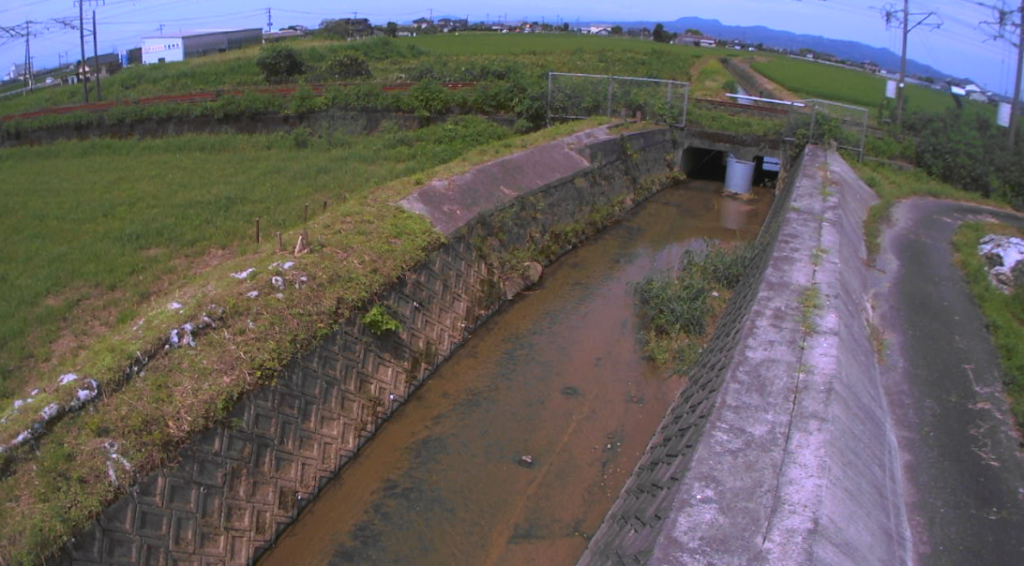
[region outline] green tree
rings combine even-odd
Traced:
[[[567,32],[571,29],[570,28],[569,23],[563,23],[562,26],[562,31]]]
[[[393,38],[397,36],[398,30],[398,24],[394,22],[388,22],[386,25],[386,35]]]
[[[273,44],[262,47],[256,60],[256,64],[263,74],[265,80],[270,83],[278,83],[285,82],[305,72],[305,65],[294,48],[279,44]]]
[[[611,26],[610,33],[613,35],[622,35],[623,33],[623,29],[620,25],[616,25],[612,27]]]
[[[321,22],[319,30],[323,33],[345,38],[349,38],[351,35],[351,28],[346,21],[337,19],[326,19]]]
[[[668,43],[672,41],[674,34],[666,31],[663,24],[659,23],[654,27],[653,33],[653,37],[654,41],[664,43]]]
[[[693,28],[688,28],[685,32],[686,35],[692,35],[690,36],[700,37],[704,35],[700,30]]]

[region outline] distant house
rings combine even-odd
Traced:
[[[584,34],[600,36],[609,36],[611,33],[611,28],[607,26],[591,26],[582,29]]]
[[[674,39],[672,43],[679,45],[687,45],[703,47],[714,47],[717,43],[715,39],[711,37],[701,35],[701,36],[686,34],[681,34]]]
[[[421,18],[423,17],[417,19],[412,22],[415,27],[419,29],[424,29],[433,26],[434,24],[432,20],[428,18]]]
[[[124,66],[129,66],[143,63],[142,62],[142,51],[141,47],[137,47],[128,50],[122,54],[122,62]]]
[[[5,75],[4,80],[23,80],[25,77],[25,65],[16,63],[12,65],[10,71]]]
[[[973,83],[964,86],[964,90],[968,99],[979,102],[985,103],[989,103],[989,97],[981,87]]]
[[[279,30],[278,32],[262,33],[262,40],[264,44],[278,42],[287,39],[302,37],[306,35],[306,33],[300,30],[294,29],[289,30]]]
[[[348,26],[351,34],[355,36],[367,36],[373,33],[372,23],[366,18],[342,18],[336,21],[343,23]]]
[[[469,25],[468,19],[442,18],[436,21],[436,26],[443,32],[459,31],[468,29]]]
[[[105,77],[111,75],[122,69],[122,62],[120,54],[116,53],[101,54],[98,58],[92,57],[87,57],[84,66],[81,60],[76,63],[76,74],[80,77],[84,75],[87,80],[91,80],[97,72],[93,69],[98,69],[99,77]]]
[[[867,61],[863,63],[863,69],[871,73],[877,74],[881,69],[879,65],[874,63],[875,62]]]

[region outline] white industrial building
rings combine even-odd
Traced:
[[[262,42],[262,28],[236,30],[213,30],[181,32],[174,34],[165,34],[142,38],[142,63],[147,64],[181,61],[185,59],[231,50]]]

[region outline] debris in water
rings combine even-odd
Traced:
[[[561,394],[567,396],[572,397],[576,397],[580,396],[580,390],[573,386],[566,386],[561,389]]]
[[[237,279],[245,279],[249,277],[255,270],[255,268],[248,268],[248,269],[238,272],[231,274],[231,276]]]
[[[519,463],[523,468],[530,468],[533,464],[533,459],[531,455],[524,455],[520,458]]]

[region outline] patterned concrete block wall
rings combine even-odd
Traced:
[[[802,159],[796,162],[775,201],[757,241],[758,249],[743,281],[734,293],[708,347],[703,351],[690,375],[690,382],[670,408],[640,461],[579,562],[581,566],[616,564],[647,564],[660,531],[661,523],[674,485],[684,477],[724,379],[740,340],[740,334],[760,287],[762,276],[768,264],[792,195],[794,183],[802,164]]]
[[[674,152],[672,137],[665,131],[630,136],[633,158],[622,152],[620,139],[602,143],[606,155],[584,171],[540,188],[528,195],[532,206],[512,206],[486,214],[469,224],[417,269],[394,285],[377,299],[394,307],[404,330],[384,339],[371,334],[354,315],[311,351],[298,356],[281,371],[276,383],[246,395],[234,408],[226,424],[209,429],[181,451],[175,464],[143,478],[62,551],[60,563],[80,565],[107,564],[177,565],[248,564],[269,547],[301,511],[432,371],[464,341],[472,327],[486,318],[498,306],[487,285],[494,278],[474,242],[491,237],[507,249],[523,245],[561,225],[579,222],[595,209],[632,194],[641,179],[666,172],[666,156]]]

